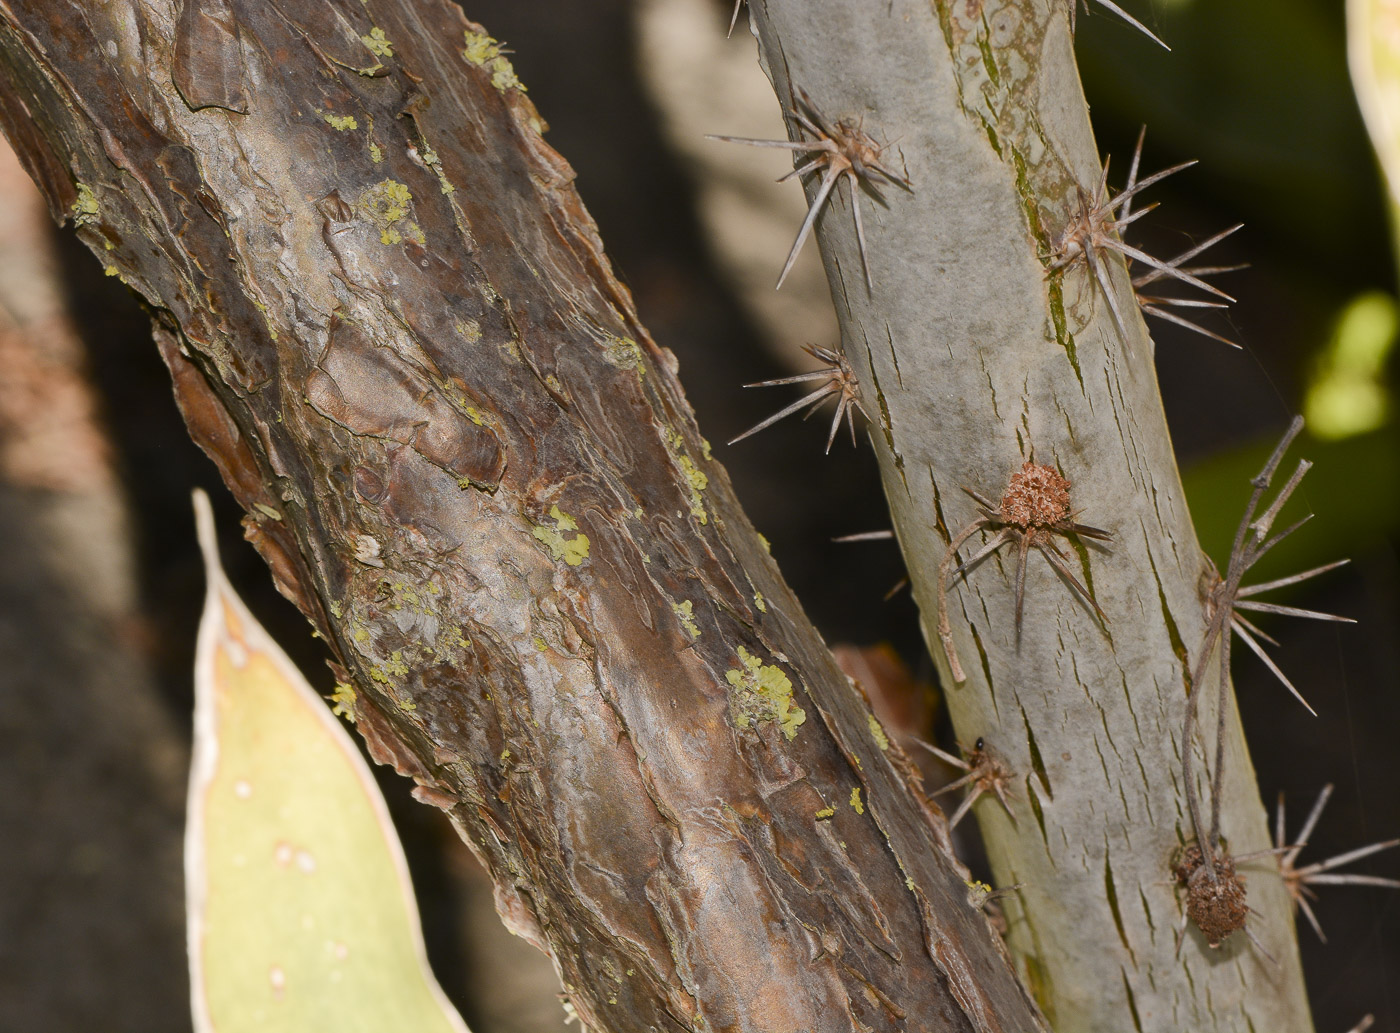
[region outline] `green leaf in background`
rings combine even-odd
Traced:
[[[1343,308],[1324,347],[1317,353],[1302,407],[1312,436],[1332,441],[1383,428],[1391,414],[1392,402],[1384,371],[1400,330],[1400,311],[1393,296],[1377,290],[1361,293]]]
[[[195,731],[185,849],[188,938],[195,1033],[360,1033],[468,1033],[427,967],[414,899],[404,858],[382,798],[354,743],[296,668],[238,599],[220,567],[208,498],[197,492],[194,502],[209,587],[197,645]]]

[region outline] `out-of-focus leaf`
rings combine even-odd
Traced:
[[[407,868],[384,802],[352,740],[298,671],[237,597],[220,568],[208,498],[197,492],[195,503],[209,586],[197,646],[195,736],[186,833],[187,921],[195,1033],[387,1033],[467,1033],[467,1027],[447,1002],[428,968]]]
[[[1357,558],[1385,537],[1400,531],[1400,431],[1394,422],[1374,433],[1326,442],[1304,435],[1293,448],[1283,469],[1287,474],[1298,457],[1315,462],[1295,496],[1284,509],[1277,525],[1281,528],[1311,511],[1315,518],[1262,559],[1251,572],[1250,583],[1262,582],[1346,557]],[[1256,476],[1277,441],[1274,435],[1221,454],[1183,471],[1184,487],[1202,548],[1218,563],[1226,562],[1234,535],[1251,490],[1249,480]],[[1283,479],[1275,477],[1275,488]]]
[[[885,643],[863,647],[839,642],[832,647],[832,654],[843,673],[860,684],[869,698],[873,712],[883,730],[891,733],[903,741],[913,738],[931,738],[933,720],[938,704],[938,692],[928,683],[917,679],[891,644]]]
[[[1391,0],[1347,0],[1348,60],[1353,86],[1371,142],[1377,154],[1387,183],[1393,246],[1400,265],[1400,5]]]
[[[1334,440],[1378,430],[1389,418],[1392,403],[1384,375],[1386,363],[1395,345],[1400,316],[1395,298],[1381,291],[1367,291],[1353,299],[1339,315],[1329,339],[1317,357],[1313,374],[1305,395],[1304,412],[1310,433],[1321,439]]]
[[[1392,205],[1400,204],[1400,6],[1391,0],[1347,0],[1348,61],[1353,84],[1366,126],[1388,182]]]

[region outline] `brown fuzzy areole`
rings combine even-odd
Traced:
[[[1013,475],[999,505],[998,513],[1006,523],[1024,527],[1053,525],[1069,517],[1069,481],[1050,466],[1026,461],[1021,469]]]
[[[979,505],[979,516],[951,539],[938,571],[938,630],[954,681],[961,682],[965,678],[952,638],[947,602],[949,578],[961,576],[1003,545],[1011,542],[1017,549],[1015,581],[1015,625],[1019,637],[1023,610],[1025,563],[1029,551],[1035,548],[1105,624],[1108,620],[1090,592],[1071,571],[1067,557],[1054,542],[1055,535],[1107,541],[1114,537],[1110,531],[1076,523],[1070,508],[1070,481],[1054,468],[1028,460],[1012,475],[998,504],[965,485],[963,490]],[[975,533],[985,530],[996,531],[978,552],[954,570],[959,548]]]
[[[1200,847],[1193,843],[1186,848],[1174,869],[1176,880],[1187,889],[1186,915],[1203,933],[1210,947],[1217,948],[1232,934],[1244,928],[1249,911],[1243,879],[1237,874],[1234,860],[1223,854],[1214,859],[1214,876],[1205,865]]]

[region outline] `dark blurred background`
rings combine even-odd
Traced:
[[[1248,653],[1237,651],[1236,684],[1265,802],[1286,792],[1292,833],[1325,782],[1338,788],[1300,864],[1400,833],[1400,681],[1395,643],[1400,489],[1395,412],[1396,271],[1386,197],[1348,82],[1342,0],[1123,0],[1174,48],[1166,54],[1098,7],[1079,18],[1078,54],[1099,140],[1119,184],[1141,124],[1148,124],[1145,171],[1199,157],[1201,164],[1151,190],[1163,207],[1133,227],[1134,241],[1165,258],[1239,220],[1247,226],[1206,257],[1251,266],[1218,281],[1240,301],[1207,325],[1244,345],[1240,352],[1170,324],[1153,323],[1163,398],[1203,543],[1220,562],[1261,457],[1295,411],[1307,412],[1311,429],[1298,450],[1318,463],[1302,492],[1318,515],[1259,577],[1278,576],[1348,554],[1354,563],[1292,594],[1287,603],[1357,617],[1358,627],[1280,620],[1260,622],[1283,641],[1277,659],[1322,715],[1310,718]],[[199,484],[216,497],[229,572],[244,598],[312,679],[329,691],[323,652],[240,536],[236,513],[207,460],[188,442],[141,308],[69,235],[13,216],[0,229],[0,637],[0,1030],[188,1030],[180,850],[194,632],[203,589],[188,495]],[[828,642],[890,647],[919,681],[933,679],[908,593],[880,602],[903,571],[893,544],[833,545],[831,537],[888,526],[872,452],[840,443],[822,460],[823,421],[788,421],[732,449],[719,445],[792,397],[738,386],[793,371],[796,346],[832,328],[819,268],[812,260],[775,301],[771,287],[803,209],[798,187],[750,174],[752,155],[700,139],[705,132],[780,134],[778,106],[762,80],[745,22],[725,41],[730,0],[479,0],[466,13],[514,49],[513,63],[551,129],[547,138],[577,169],[579,188],[654,337],[677,354],[688,394],[754,521]],[[409,803],[407,783],[390,776],[383,782],[408,847],[436,974],[478,1033],[542,1033],[564,1022],[550,972],[530,949],[498,928],[485,879],[436,810]],[[1369,1010],[1382,1030],[1400,1030],[1400,892],[1335,886],[1315,906],[1330,943],[1300,930],[1318,1030],[1341,1033]],[[1361,862],[1356,871],[1400,876],[1399,850]],[[24,210],[24,182],[0,179],[7,210]],[[944,720],[922,731],[950,742]]]

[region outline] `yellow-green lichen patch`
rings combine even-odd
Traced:
[[[468,344],[474,344],[480,341],[482,334],[479,322],[473,318],[454,322],[454,328]]]
[[[517,77],[509,60],[502,55],[506,52],[497,40],[483,33],[477,33],[467,30],[465,34],[466,45],[462,55],[469,63],[487,70],[492,74],[492,86],[503,92],[512,88],[525,91],[525,87]]]
[[[617,368],[635,371],[640,378],[646,376],[646,367],[641,346],[631,337],[608,337],[603,351],[603,359]]]
[[[819,820],[825,820],[833,817],[835,813],[835,808],[829,806],[820,810],[815,813],[815,818]]]
[[[355,689],[348,683],[337,683],[334,691],[330,698],[333,714],[347,718],[353,722],[355,720],[353,708],[356,698]]]
[[[377,164],[383,161],[383,154],[381,148],[372,140],[369,141],[369,153],[373,163]]]
[[[756,606],[761,613],[767,613],[767,608],[766,604],[762,591],[756,591],[753,598]]]
[[[465,407],[465,412],[468,418],[477,426],[484,426],[484,420],[481,413],[474,407],[469,405]]]
[[[765,536],[760,533],[757,536],[760,544],[763,548],[765,552],[771,555],[771,544]]]
[[[426,616],[431,616],[431,609],[414,584],[386,577],[379,580],[380,591],[387,594],[389,608],[397,611],[405,609]]]
[[[333,128],[339,131],[348,131],[358,129],[359,125],[357,119],[351,115],[337,115],[328,113],[323,115],[323,119]]]
[[[578,566],[589,554],[589,540],[587,535],[581,532],[576,534],[571,538],[566,538],[563,532],[578,531],[578,525],[572,517],[562,511],[556,505],[551,507],[549,515],[554,522],[555,527],[535,526],[533,530],[534,537],[546,545],[555,560],[562,560],[570,566]]]
[[[693,601],[687,600],[680,603],[672,603],[672,609],[684,628],[692,639],[699,639],[701,632],[693,617]]]
[[[534,636],[533,641],[534,647],[539,652],[548,652],[548,644],[541,636]]]
[[[993,895],[993,890],[990,885],[979,880],[966,880],[965,884],[967,888],[967,900],[969,905],[978,909],[984,906]]]
[[[407,185],[392,179],[386,179],[364,190],[357,205],[381,232],[380,241],[386,245],[395,245],[407,238],[420,245],[425,244],[425,236],[417,224],[408,217],[412,211],[412,195]]]
[[[435,150],[425,144],[418,153],[423,165],[433,172],[439,180],[441,192],[446,195],[455,192],[455,187],[447,180],[440,157]]]
[[[694,462],[690,456],[683,450],[684,438],[679,432],[669,432],[667,436],[675,452],[675,457],[687,481],[691,515],[703,525],[708,523],[708,516],[704,506],[702,494],[708,486],[709,478]]]
[[[793,687],[787,675],[775,665],[769,665],[740,646],[737,652],[741,667],[726,672],[726,679],[731,687],[731,708],[735,725],[740,728],[749,728],[756,722],[777,721],[787,739],[793,739],[799,726],[806,721],[805,710],[793,704]]]
[[[373,27],[368,35],[359,37],[362,43],[375,57],[393,57],[393,44],[387,38],[383,30],[378,27]]]
[[[69,209],[75,225],[81,226],[89,225],[98,222],[100,211],[98,202],[94,193],[88,185],[81,183],[77,183],[78,197]]]
[[[861,799],[861,790],[858,786],[852,789],[849,801],[851,807],[858,814],[864,814],[864,806]]]
[[[880,723],[873,713],[867,715],[869,729],[881,751],[887,751],[889,747],[889,740]]]
[[[708,486],[708,475],[698,468],[688,456],[682,455],[680,459],[680,463],[693,490],[698,493],[704,491]]]

